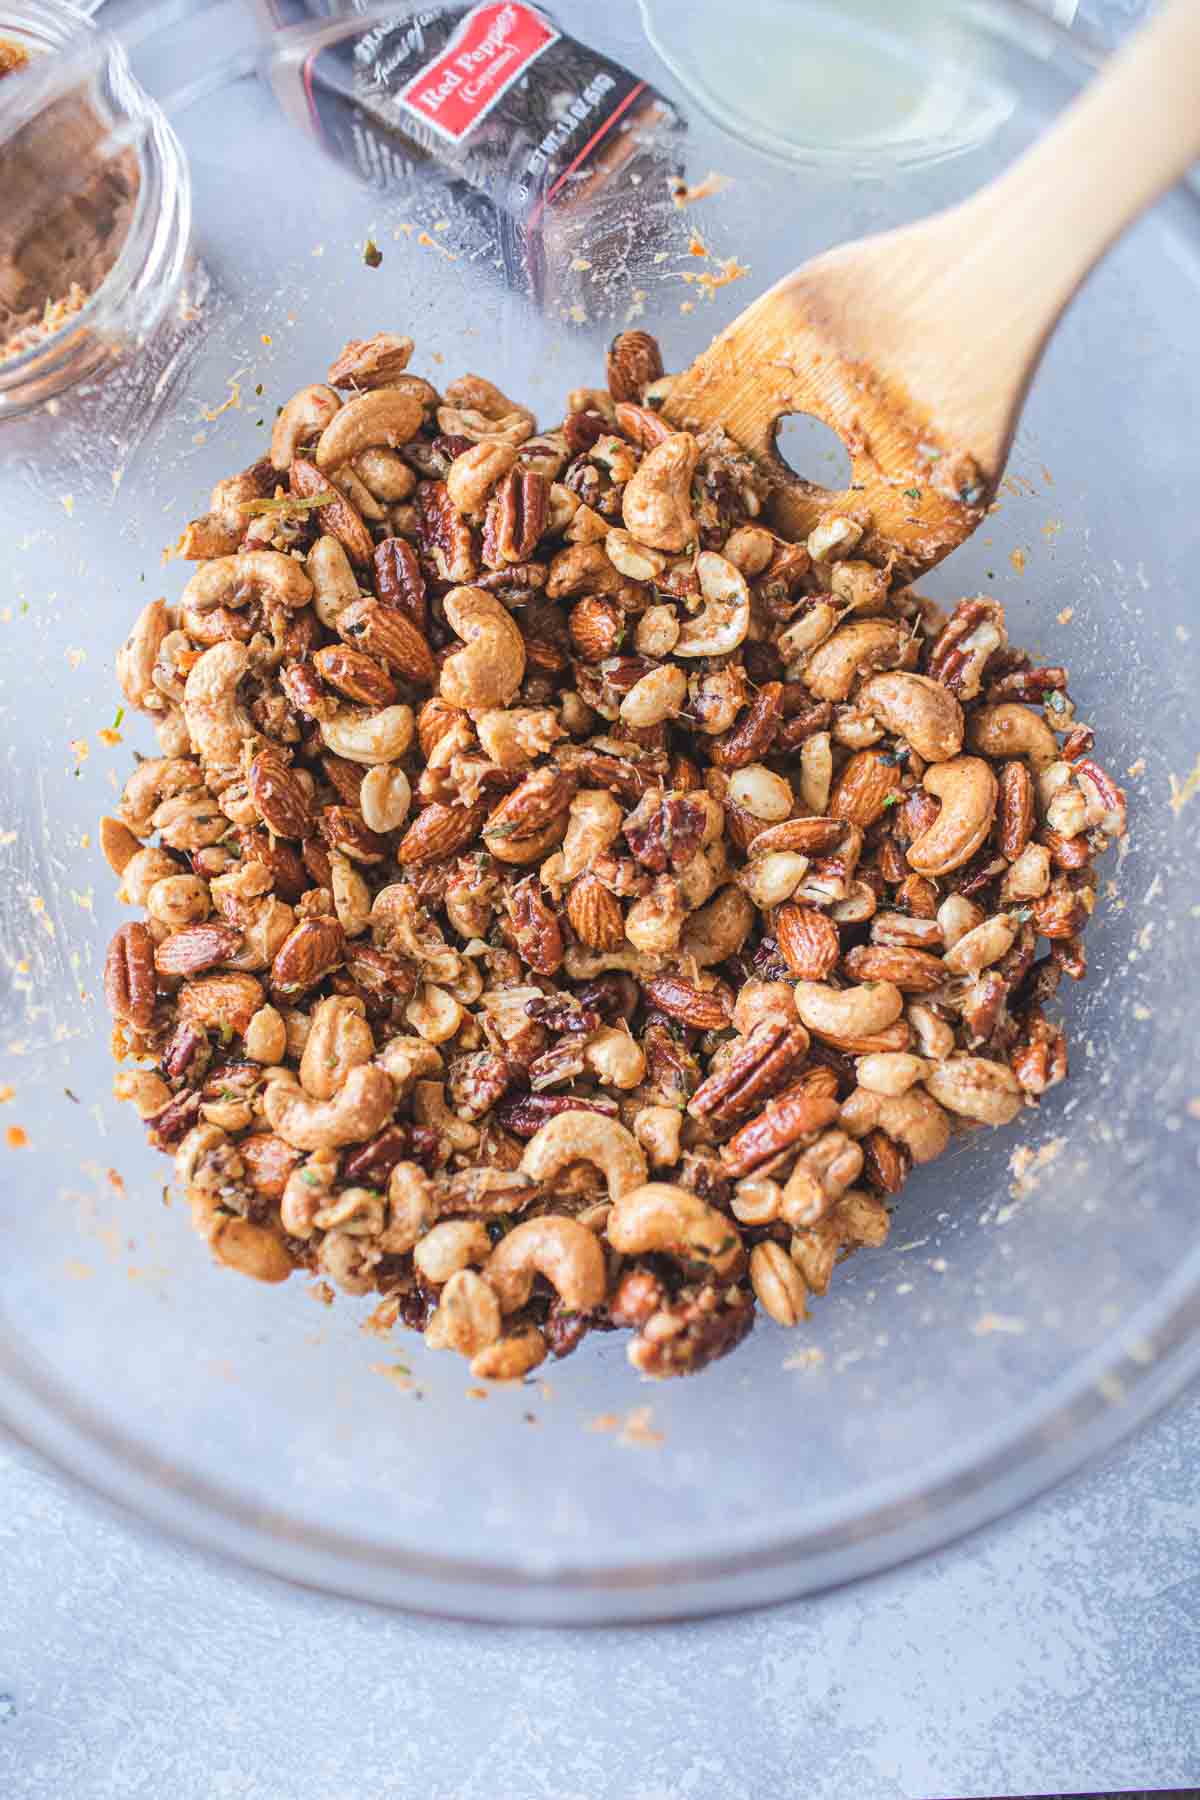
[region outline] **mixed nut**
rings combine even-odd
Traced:
[[[125,902],[146,912],[112,939],[105,975],[122,1096],[133,1103],[187,1191],[194,1221],[222,1263],[270,1283],[304,1268],[347,1293],[382,1295],[378,1313],[468,1357],[478,1378],[517,1378],[595,1329],[628,1328],[632,1364],[653,1377],[689,1373],[736,1346],[761,1307],[792,1327],[847,1253],[887,1237],[890,1201],[963,1121],[1004,1125],[1067,1074],[1067,1041],[1043,1009],[1062,977],[1085,975],[1082,935],[1096,898],[1095,858],[1125,829],[1125,801],[1074,718],[1065,674],[1009,646],[1000,604],[967,598],[948,616],[860,554],[868,519],[832,513],[800,544],[769,529],[769,477],[719,434],[672,430],[658,410],[670,386],[654,339],[632,330],[613,341],[606,389],[576,390],[554,431],[475,374],[438,390],[407,370],[412,342],[389,333],[353,343],[278,414],[269,458],[220,483],[178,548],[198,565],[175,604],[148,604],[117,658],[125,700],[155,719],[162,755],[138,763],[101,838]]]

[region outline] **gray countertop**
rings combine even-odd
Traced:
[[[7,1800],[359,1800],[609,1800],[735,1800],[797,1793],[826,1800],[1014,1794],[1200,1785],[1200,1510],[1195,1477],[1200,1395],[1162,1416],[1108,1461],[1007,1521],[919,1564],[844,1591],[768,1611],[687,1625],[558,1632],[474,1626],[401,1616],[287,1587],[175,1546],[103,1508],[19,1447],[0,1442],[0,1533],[6,1578],[0,1620],[0,1794]]]

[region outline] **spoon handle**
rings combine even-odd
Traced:
[[[1048,332],[1086,275],[1126,227],[1200,157],[1200,0],[1168,0],[1048,133],[995,182],[950,215],[961,226],[970,213],[978,233],[975,276],[987,279],[991,307],[1000,301],[1019,337],[1022,320],[1039,339]]]

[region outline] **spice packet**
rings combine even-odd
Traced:
[[[669,226],[684,123],[675,108],[636,74],[564,33],[547,12],[522,0],[487,0],[480,5],[356,10],[309,0],[258,0],[262,21],[277,38],[272,78],[286,110],[335,156],[378,191],[396,193],[432,175],[463,247],[497,257],[508,284],[567,316],[588,311],[599,281],[630,273]]]

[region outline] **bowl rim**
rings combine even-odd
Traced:
[[[1070,1365],[1053,1385],[1000,1427],[976,1433],[911,1476],[857,1489],[851,1510],[808,1515],[804,1527],[722,1551],[605,1565],[569,1560],[520,1564],[421,1553],[376,1545],[251,1504],[231,1489],[168,1462],[136,1438],[87,1412],[47,1366],[24,1355],[0,1324],[0,1424],[72,1481],[107,1504],[223,1561],[343,1597],[437,1616],[491,1623],[595,1625],[678,1619],[791,1600],[889,1569],[941,1547],[1023,1505],[1109,1450],[1200,1377],[1200,1246],[1198,1242],[1162,1286],[1105,1343]],[[968,16],[1030,33],[1084,69],[1101,66],[1106,51],[1077,28],[1067,30],[1022,0],[968,0]],[[1188,183],[1185,198],[1200,226],[1200,188]]]

